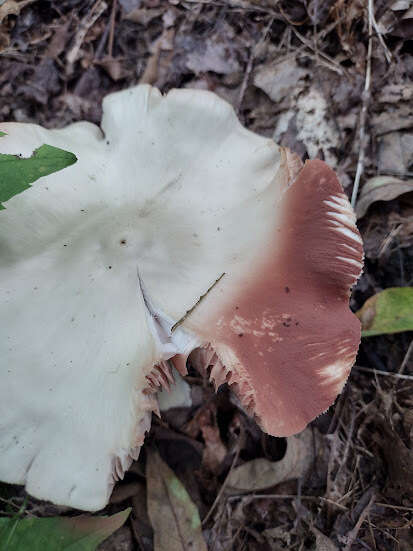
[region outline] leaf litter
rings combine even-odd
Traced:
[[[366,251],[365,271],[352,296],[352,308],[359,311],[368,299],[387,289],[413,287],[413,202],[408,191],[412,177],[412,97],[413,57],[409,46],[413,35],[411,2],[311,0],[292,3],[251,0],[120,0],[107,3],[72,0],[41,2],[16,2],[9,0],[0,4],[0,121],[13,120],[59,127],[78,120],[100,121],[102,96],[141,81],[155,83],[165,92],[174,87],[211,89],[232,103],[245,126],[297,151],[303,157],[322,157],[334,165],[348,194],[352,192],[360,150],[364,155],[357,209]],[[380,335],[363,338],[355,369],[336,405],[318,418],[302,436],[279,440],[263,434],[224,386],[215,396],[206,379],[188,365],[192,399],[163,413],[162,420],[155,420],[143,453],[116,488],[112,501],[103,514],[113,515],[132,506],[132,512],[122,529],[101,545],[105,551],[151,551],[168,533],[161,508],[153,505],[155,475],[150,446],[157,446],[161,458],[157,464],[169,482],[178,480],[184,517],[206,520],[195,532],[215,551],[328,550],[410,550],[412,546],[412,394],[413,386],[412,331],[393,332],[394,320],[376,310],[373,322],[387,325]],[[21,488],[0,484],[0,511],[9,519],[26,503],[22,518],[72,518],[75,512],[26,497]],[[369,97],[363,96],[370,40],[372,44]],[[363,143],[359,143],[362,105],[367,106]],[[399,298],[392,315],[399,318],[406,301]],[[247,489],[233,492],[229,483],[233,480]],[[304,447],[297,444],[305,435],[311,437]]]

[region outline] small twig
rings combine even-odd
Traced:
[[[399,225],[393,228],[385,238],[382,243],[380,247],[380,249],[378,253],[378,258],[381,258],[390,246],[395,237],[398,235],[403,228],[403,224],[399,224]]]
[[[375,495],[373,494],[370,499],[368,503],[360,515],[359,519],[354,527],[349,533],[347,537],[347,542],[346,546],[343,551],[350,551],[353,544],[356,539],[361,526],[366,519],[368,515],[375,498]]]
[[[413,512],[413,507],[402,506],[376,502],[375,505],[378,507],[390,508],[390,509],[406,511],[411,512]]]
[[[115,22],[116,13],[117,7],[117,0],[113,0],[112,9],[110,19],[110,30],[109,34],[108,51],[108,55],[110,58],[112,57],[114,40]]]
[[[354,365],[354,369],[361,371],[373,373],[374,375],[378,375],[392,377],[399,379],[409,380],[413,380],[413,376],[406,375],[400,374],[402,373],[386,372],[384,371],[371,368]]]
[[[230,475],[238,459],[241,449],[241,445],[240,440],[235,454],[228,473],[215,499],[212,505],[207,514],[202,521],[202,525],[206,524],[209,519],[214,511],[222,496],[228,483]]]
[[[107,8],[107,4],[102,0],[98,0],[93,6],[86,16],[82,19],[80,23],[79,28],[75,36],[74,44],[67,54],[66,58],[67,64],[68,62],[67,72],[70,73],[74,63],[78,57],[79,51],[88,31]]]
[[[372,38],[373,13],[374,7],[373,0],[368,0],[368,12],[369,16],[368,29],[368,47],[366,64],[365,81],[362,97],[362,106],[360,116],[359,139],[359,154],[356,172],[351,199],[351,204],[353,208],[355,207],[361,178],[364,169],[366,142],[366,126],[367,114],[370,101],[371,87],[371,68],[372,48],[373,36]]]
[[[256,56],[259,49],[264,42],[271,27],[274,21],[274,17],[271,17],[269,23],[265,28],[260,39],[252,48],[249,57],[242,84],[241,85],[240,91],[237,103],[236,111],[239,112],[245,93]]]
[[[368,7],[369,11],[369,17],[371,17],[372,24],[379,40],[383,48],[386,59],[388,63],[391,63],[392,59],[392,55],[387,46],[384,40],[382,33],[381,33],[376,20],[375,18],[374,9],[374,0],[370,1],[372,2],[369,1]]]
[[[294,33],[300,41],[312,51],[316,53],[316,58],[320,57],[326,61],[331,70],[333,70],[339,74],[342,75],[348,76],[347,71],[338,63],[332,58],[328,55],[316,49],[312,43],[300,33],[299,33],[295,27],[291,27]]]
[[[410,359],[410,357],[413,351],[413,339],[412,339],[409,345],[403,360],[398,371],[398,374],[400,378],[405,378],[410,376],[404,375],[400,375],[402,374]],[[412,378],[413,380],[413,377],[409,377]]]
[[[110,29],[110,20],[106,25],[104,32],[103,32],[95,52],[95,59],[97,60],[101,58],[107,41]]]
[[[321,501],[332,505],[344,511],[348,511],[348,507],[347,507],[327,498],[320,496],[309,496],[303,495],[299,496],[294,494],[256,494],[252,495],[241,495],[229,496],[228,501],[240,500],[244,499],[248,501],[252,501],[258,499],[297,500],[298,498],[302,500],[309,501]]]
[[[201,295],[197,302],[185,313],[183,317],[182,317],[173,325],[171,329],[171,333],[180,325],[181,325],[200,303],[209,293],[219,282],[224,276],[225,272],[221,274],[221,275],[208,289],[203,295]]]

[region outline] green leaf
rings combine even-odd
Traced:
[[[395,333],[413,330],[413,287],[393,287],[385,290],[368,299],[360,310],[356,313],[362,324],[362,337],[384,334]]]
[[[103,516],[97,517],[82,515],[73,518],[61,517],[45,518],[27,517],[22,519],[16,518],[0,518],[0,551],[94,551],[99,544],[124,524],[130,514],[131,508],[110,517]]]
[[[169,467],[160,457],[157,452],[150,450],[147,453],[146,471],[147,485],[147,505],[148,513],[154,532],[154,551],[208,551],[203,536],[199,513],[184,486]]]
[[[74,154],[58,148],[48,145],[43,145],[35,150],[31,157],[27,158],[22,158],[16,155],[4,154],[0,154],[0,210],[6,208],[1,204],[15,195],[31,187],[30,184],[42,177],[63,169],[75,163],[78,160]]]
[[[0,137],[1,137],[8,135],[4,132],[0,131]]]

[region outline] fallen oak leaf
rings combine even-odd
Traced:
[[[307,429],[298,435],[287,438],[287,450],[285,456],[279,461],[273,462],[264,458],[260,458],[249,461],[231,471],[228,476],[227,489],[228,493],[234,493],[268,489],[285,481],[300,477],[307,471],[313,461],[312,446],[313,437],[310,429]]]
[[[365,337],[383,334],[389,334],[413,330],[413,287],[396,287],[386,289],[369,298],[364,304],[361,309],[356,312],[356,315],[360,320],[362,324],[362,336]]]
[[[183,485],[168,466],[155,451],[148,451],[146,471],[147,483],[147,505],[148,513],[154,532],[154,551],[208,551],[202,533],[200,517],[197,509]]]
[[[378,201],[389,201],[396,198],[401,195],[406,193],[413,192],[413,180],[403,180],[390,176],[377,176],[368,180],[363,187],[358,201],[356,207],[356,212],[357,218],[363,217],[372,203]]]

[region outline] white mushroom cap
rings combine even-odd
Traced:
[[[333,172],[317,160],[304,165],[271,141],[243,129],[230,106],[209,91],[173,90],[164,98],[159,91],[146,85],[108,96],[103,105],[102,131],[90,123],[78,123],[61,130],[46,130],[34,125],[7,123],[0,126],[8,134],[0,139],[0,152],[27,155],[44,143],[74,152],[79,162],[64,170],[35,182],[30,189],[8,201],[0,215],[0,348],[2,383],[0,389],[0,479],[24,485],[33,496],[81,509],[96,510],[106,505],[113,483],[136,457],[150,423],[150,412],[158,407],[150,389],[169,382],[169,357],[182,372],[190,351],[200,347],[193,360],[203,368],[212,367],[211,377],[219,384],[227,379],[267,432],[279,435],[295,433],[331,404],[343,385],[354,360],[359,338],[359,325],[348,309],[348,292],[361,270],[362,249],[353,214]]]

